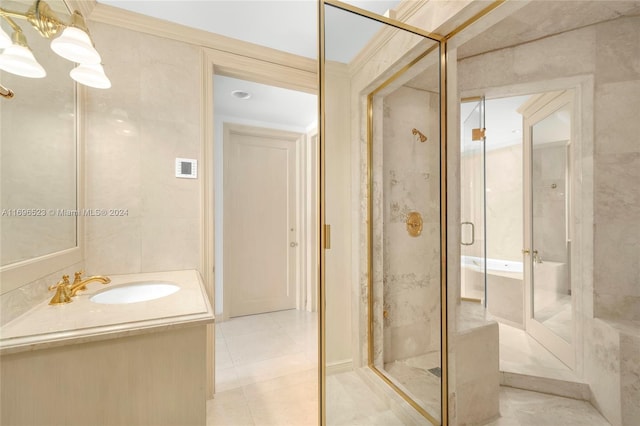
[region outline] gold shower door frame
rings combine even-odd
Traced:
[[[319,44],[319,65],[318,74],[320,91],[318,99],[320,148],[320,208],[321,248],[320,253],[319,320],[320,324],[319,341],[320,425],[326,425],[326,372],[324,312],[326,301],[324,274],[326,262],[324,250],[328,248],[325,215],[325,110],[325,56],[324,47],[325,31],[324,6],[329,5],[343,10],[434,41],[436,44],[407,64],[367,95],[367,211],[368,311],[367,336],[368,342],[368,366],[373,371],[413,407],[432,423],[436,425],[440,423],[378,369],[373,365],[373,303],[372,290],[373,284],[372,263],[373,239],[372,201],[373,175],[372,169],[373,133],[373,99],[376,94],[401,76],[413,66],[429,54],[439,48],[440,94],[440,209],[440,291],[441,325],[440,329],[441,347],[441,424],[448,425],[448,350],[447,301],[447,210],[446,123],[446,38],[407,24],[334,0],[318,0]]]
[[[441,315],[441,425],[449,425],[448,400],[448,372],[447,267],[447,86],[447,42],[452,38],[506,2],[508,0],[494,0],[485,7],[444,36],[427,32],[421,29],[350,5],[337,0],[318,0],[318,85],[319,89],[318,104],[319,159],[320,163],[319,174],[320,225],[319,286],[318,290],[319,310],[319,333],[318,338],[319,364],[319,425],[326,426],[326,368],[325,345],[325,317],[324,308],[326,304],[325,281],[325,255],[324,250],[329,248],[328,233],[325,212],[325,95],[325,25],[324,6],[329,5],[426,38],[438,42],[434,48],[439,46],[440,86],[440,182],[441,286],[440,293]],[[372,92],[368,97],[367,125],[368,141],[367,191],[368,203],[367,212],[368,228],[367,232],[369,313],[368,330],[368,366],[401,395],[415,408],[424,415],[426,411],[400,390],[385,376],[372,365],[372,331],[373,325],[371,316],[372,260],[372,213],[371,198],[373,174],[371,165],[372,141],[372,96],[376,93]],[[400,75],[395,75],[375,90],[378,91]],[[427,414],[426,418],[436,425],[437,421]],[[396,74],[401,74],[405,69]]]

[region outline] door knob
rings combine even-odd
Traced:
[[[528,255],[530,252],[530,250],[528,249],[522,249],[522,254],[524,255]]]
[[[290,244],[291,245],[289,246],[293,248],[298,246],[298,243],[296,242],[291,242]]]

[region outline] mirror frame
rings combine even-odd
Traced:
[[[320,91],[318,99],[320,149],[320,222],[321,248],[320,253],[319,320],[321,324],[320,347],[320,425],[326,425],[326,388],[325,315],[323,307],[326,306],[325,275],[326,260],[325,253],[328,237],[325,209],[326,205],[325,192],[325,162],[325,96],[326,92],[325,79],[325,6],[329,6],[376,21],[394,28],[418,35],[435,42],[435,47],[428,51],[425,56],[435,48],[439,48],[440,120],[440,261],[440,299],[441,315],[440,319],[441,345],[441,387],[440,424],[448,425],[448,305],[447,282],[447,122],[446,108],[447,104],[446,64],[447,38],[390,18],[373,13],[336,0],[318,0],[318,27],[319,35],[318,76]],[[373,366],[371,354],[371,295],[372,277],[371,269],[372,249],[372,219],[371,196],[373,176],[371,166],[371,141],[372,111],[370,98],[374,95],[369,93],[367,109],[368,156],[367,160],[367,232],[368,286],[369,290],[367,336],[368,341],[367,354],[367,366],[398,392],[396,386]],[[402,391],[398,394],[432,423],[439,424],[429,415],[424,416],[426,412]],[[382,89],[387,83],[386,81],[377,88]],[[406,71],[402,68],[399,73]]]
[[[76,245],[67,249],[32,258],[0,267],[0,295],[16,290],[22,286],[77,263],[82,262],[84,258],[84,218],[80,214],[76,218]],[[84,91],[76,81],[71,80],[73,85],[75,104],[75,134],[76,162],[75,166],[76,174],[76,209],[80,212],[84,207],[84,172],[83,161],[84,157],[83,144],[84,139],[83,110],[83,99]],[[78,8],[74,7],[78,1],[62,0],[69,12]]]

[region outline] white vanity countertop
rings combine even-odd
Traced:
[[[52,306],[48,304],[50,297],[24,314],[0,328],[0,355],[59,346],[128,336],[214,322],[214,315],[199,273],[194,270],[177,271],[118,275],[110,275],[111,283],[104,285],[96,282],[88,283],[86,291],[78,294],[71,303]],[[110,287],[144,281],[159,281],[175,283],[181,287],[179,291],[163,298],[141,302],[125,304],[99,304],[89,300],[91,296]]]

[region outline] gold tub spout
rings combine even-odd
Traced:
[[[91,282],[99,282],[103,284],[107,284],[111,282],[110,278],[105,276],[92,276],[84,279],[83,280],[81,276],[83,272],[76,272],[74,280],[70,287],[70,296],[72,297],[76,296],[78,292],[86,290],[86,285]]]

